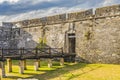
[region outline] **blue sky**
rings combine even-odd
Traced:
[[[38,18],[40,17],[52,15],[62,13],[77,11],[87,9],[99,7],[111,5],[118,4],[120,4],[120,0],[0,0],[0,21],[14,21],[27,19]]]

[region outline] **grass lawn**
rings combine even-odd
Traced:
[[[47,65],[47,61],[42,61],[41,64],[41,68],[40,66],[39,71],[34,71],[33,60],[29,61],[27,61],[27,71],[26,69],[23,75],[18,73],[19,72],[18,63],[17,61],[13,61],[13,72],[9,73],[8,73],[7,69],[6,71],[8,77],[6,78],[0,79],[3,80],[18,80],[16,79],[20,80],[19,78],[29,79],[33,79],[33,78],[37,80],[120,80],[120,65],[106,64],[93,64],[77,63],[65,63],[65,65],[60,67],[59,62],[53,62],[53,66],[52,68],[48,68]],[[7,68],[7,66],[5,67]]]

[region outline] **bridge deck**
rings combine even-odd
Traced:
[[[67,54],[69,53],[63,53],[63,49],[61,48],[30,48],[28,49],[22,48],[20,49],[0,49],[0,61],[6,60],[6,58],[10,58],[15,60],[28,59],[32,59],[47,58],[60,58],[71,57],[75,57],[75,54],[69,54],[71,53]]]

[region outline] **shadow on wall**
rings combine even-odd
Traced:
[[[45,39],[41,38],[40,38],[38,43],[33,40],[33,36],[32,35],[21,28],[19,28],[13,25],[12,25],[8,27],[6,26],[1,26],[0,29],[0,48],[8,49],[9,48],[13,49],[20,48],[24,48],[22,47],[27,48],[36,48],[36,47],[40,48],[49,47],[46,43]]]
[[[34,36],[28,32],[23,28],[18,27],[14,25],[12,25],[7,27],[5,26],[0,27],[0,46],[1,50],[3,47],[3,54],[10,54],[8,53],[13,54],[19,54],[19,50],[16,49],[20,49],[22,48],[26,49],[28,51],[33,51],[34,48],[51,48],[51,47],[46,44],[47,42],[45,36],[41,37],[40,37],[38,42],[34,41],[33,38]],[[55,49],[53,48],[51,49],[51,53],[52,52],[56,53],[61,52],[61,49]],[[6,49],[8,50],[5,50]],[[13,49],[15,50],[12,50]]]

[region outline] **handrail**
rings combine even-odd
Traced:
[[[0,50],[4,49],[5,50],[20,50],[22,48],[0,48]],[[38,49],[61,49],[63,48],[36,48]],[[25,49],[33,49],[31,50],[37,49],[35,48],[26,48],[22,47]]]
[[[41,51],[41,48],[30,48],[32,49],[29,48],[29,50],[24,48],[14,49],[7,49],[1,48],[0,51],[1,52],[0,57],[0,61],[4,61],[8,58],[10,58],[14,60],[18,60],[29,59],[33,59],[48,58],[62,58],[74,56],[77,54],[66,54],[63,52],[63,48],[42,48],[43,49],[45,50]],[[13,52],[8,50],[16,50],[18,51],[15,51],[15,54],[14,51]],[[59,51],[54,51],[54,49],[57,50]]]
[[[37,57],[42,54],[39,53],[43,53],[44,56],[45,52],[51,59],[53,57],[51,56],[55,53],[61,53],[62,56],[63,54],[63,48],[52,48],[48,47],[50,48],[13,48],[15,49],[11,48],[13,49],[10,48],[6,49],[2,48],[0,49],[1,53],[0,57],[3,59],[7,56],[8,57],[13,56],[14,57],[16,55],[22,59],[22,57],[24,57],[28,55],[31,56],[29,55],[36,57]],[[15,51],[14,52],[14,50],[15,50]],[[13,52],[12,53],[12,51],[13,51]],[[52,55],[52,53],[53,53],[53,54]],[[34,55],[33,56],[33,54],[34,54]]]

